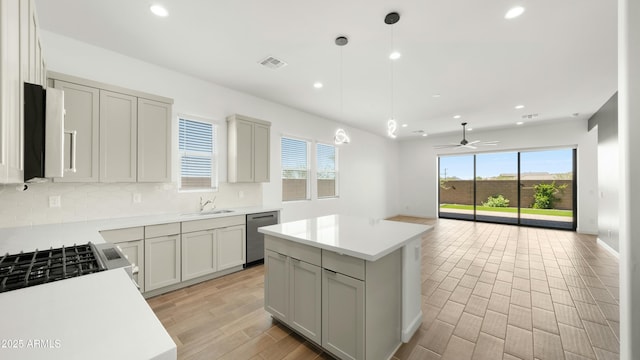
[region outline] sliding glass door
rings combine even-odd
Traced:
[[[549,150],[474,154],[439,157],[439,217],[448,218],[565,229],[576,229],[575,163],[576,149]]]
[[[474,155],[463,155],[457,156],[440,157],[439,161],[440,177],[439,175],[440,197],[440,217],[448,218],[474,220]]]
[[[512,224],[518,224],[518,210],[519,206],[518,197],[518,154],[514,152],[507,153],[496,153],[480,154],[476,155],[476,220]]]
[[[521,201],[522,207],[527,209],[521,215],[520,224],[565,229],[575,229],[575,199],[574,188],[575,158],[573,149],[559,149],[561,150],[531,151],[520,153],[520,171]]]

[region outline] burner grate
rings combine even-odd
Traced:
[[[99,263],[94,252],[91,243],[86,244],[31,252],[11,255],[7,254],[0,258],[0,292],[10,291],[22,288],[89,274],[105,270]]]

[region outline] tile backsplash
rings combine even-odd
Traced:
[[[84,221],[90,220],[159,214],[193,212],[198,211],[200,197],[206,200],[216,198],[216,208],[225,208],[262,205],[262,184],[242,184],[220,183],[218,192],[179,192],[175,183],[156,183],[152,184],[136,183],[42,183],[40,184],[28,184],[28,190],[22,191],[23,184],[0,185],[0,228],[56,223]],[[50,197],[60,196],[60,207],[50,207]],[[140,197],[140,202],[134,202],[134,197]]]

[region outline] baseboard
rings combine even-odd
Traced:
[[[609,252],[618,259],[619,259],[619,253],[609,245],[605,242],[603,241],[599,238],[597,238],[597,244],[598,244],[603,247],[603,248]]]
[[[598,231],[597,229],[593,230],[589,230],[578,228],[577,227],[576,232],[580,234],[593,235],[598,235]]]

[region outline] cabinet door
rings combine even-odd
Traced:
[[[100,90],[100,173],[99,177],[101,182],[136,182],[137,176],[137,98],[132,96],[108,91]]]
[[[324,269],[322,276],[322,346],[341,359],[364,359],[364,313],[365,309],[364,288],[364,282],[339,273]]]
[[[136,282],[139,286],[141,292],[144,292],[144,240],[137,240],[135,241],[127,241],[123,242],[115,243],[135,269],[135,267],[138,267],[138,272],[132,276]]]
[[[217,269],[219,271],[234,267],[245,263],[246,230],[244,225],[230,227],[217,229],[217,249],[216,253],[218,266]]]
[[[289,294],[289,281],[288,256],[268,250],[265,250],[265,292],[264,296],[265,306],[265,310],[281,321],[288,322]]]
[[[322,318],[321,314],[322,308],[321,306],[322,272],[320,267],[294,258],[290,258],[289,277],[290,286],[289,297],[289,324],[296,330],[306,337],[320,345],[321,344]]]
[[[145,291],[149,291],[181,282],[181,256],[180,235],[171,235],[145,239],[145,244],[144,248],[145,256],[144,262],[145,274],[144,278],[145,282]]]
[[[138,166],[137,177],[138,182],[171,182],[171,105],[165,103],[139,98],[138,101],[138,135],[137,164]]]
[[[236,140],[237,162],[237,168],[236,181],[239,182],[254,182],[253,157],[253,124],[242,120],[237,120],[236,124],[237,142]]]
[[[23,143],[23,77],[21,53],[20,1],[10,1],[2,0],[0,4],[0,183],[20,183],[24,181],[22,161]]]
[[[64,120],[65,130],[76,131],[76,172],[65,172],[63,178],[56,178],[55,182],[97,182],[99,177],[99,134],[100,128],[99,107],[100,93],[98,89],[81,85],[66,82],[54,79],[54,87],[64,91],[66,113]],[[70,168],[70,138],[65,134],[64,169]]]
[[[258,124],[254,124],[254,142],[253,140],[254,148],[253,150],[254,154],[254,182],[270,182],[270,127]]]
[[[184,281],[212,273],[216,271],[216,260],[215,251],[216,235],[214,230],[201,231],[182,234],[182,280]]]

